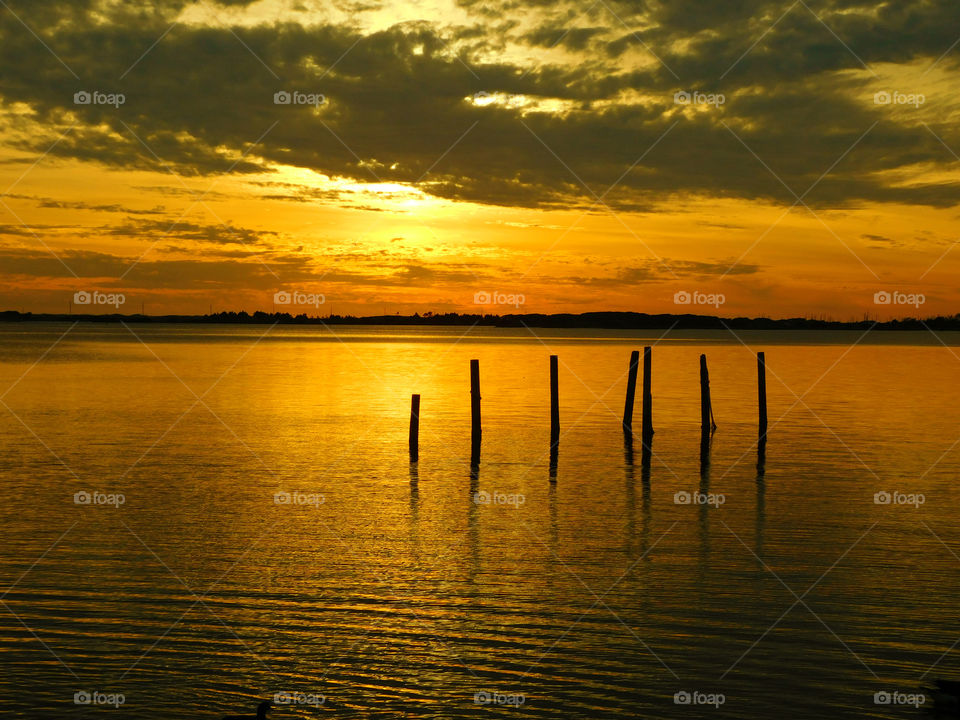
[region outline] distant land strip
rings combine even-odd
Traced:
[[[529,327],[546,328],[643,330],[679,329],[684,330],[891,330],[901,331],[960,330],[960,314],[922,319],[910,318],[876,321],[867,319],[856,321],[840,321],[811,318],[794,318],[782,319],[737,317],[733,318],[687,314],[649,314],[633,312],[591,312],[576,314],[461,314],[457,313],[371,316],[332,315],[323,317],[259,312],[223,312],[204,315],[80,314],[23,313],[16,311],[2,311],[0,315],[0,322],[68,322],[75,321],[109,323],[113,322],[142,323],[328,325],[460,326],[475,326],[509,328]]]

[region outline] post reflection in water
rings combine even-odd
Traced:
[[[764,438],[759,441],[756,470],[756,490],[755,551],[759,557],[763,558],[763,547],[765,520],[765,471],[766,449],[766,439]]]
[[[410,485],[410,496],[409,500],[410,508],[410,523],[411,539],[414,543],[415,549],[419,550],[419,524],[420,520],[419,515],[420,498],[419,491],[419,471],[417,462],[411,462],[409,466]]]
[[[713,436],[708,432],[701,433],[700,452],[699,517],[699,528],[701,543],[701,559],[698,567],[701,575],[706,572],[710,553],[710,541],[709,514],[711,505],[708,501],[710,490],[710,459]]]
[[[636,482],[632,433],[624,432],[624,439],[625,495],[626,515],[625,538],[626,550],[628,557],[632,557],[636,540]]]
[[[468,522],[468,534],[471,557],[471,566],[469,576],[469,584],[474,585],[481,566],[479,518],[480,507],[477,499],[480,491],[479,482],[479,474],[480,466],[478,461],[470,463],[469,470]]]
[[[651,516],[651,470],[652,448],[652,438],[648,438],[642,443],[641,456],[641,474],[642,496],[643,526],[641,534],[641,554],[646,558],[650,548]]]
[[[555,556],[557,554],[559,546],[559,531],[558,518],[557,495],[557,485],[553,482],[548,489],[548,496],[550,519],[550,532],[551,548]]]

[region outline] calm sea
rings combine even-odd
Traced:
[[[0,707],[4,718],[211,718],[253,711],[259,701],[280,694],[272,717],[471,718],[520,715],[542,718],[878,718],[918,716],[917,694],[935,678],[960,678],[960,488],[960,336],[923,334],[649,333],[432,328],[103,325],[0,324],[0,519]],[[620,425],[630,351],[653,344],[653,453],[626,448]],[[708,355],[717,428],[705,466],[699,443],[699,354]],[[549,360],[559,355],[561,437],[555,483],[549,481]],[[480,359],[483,423],[482,463],[471,469],[469,364]],[[756,350],[766,353],[770,427],[764,462],[757,462]],[[422,395],[420,462],[408,463],[407,434],[411,393]]]

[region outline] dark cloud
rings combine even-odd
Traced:
[[[530,44],[550,48],[558,46],[577,51],[585,49],[593,38],[606,32],[605,28],[596,27],[580,28],[565,27],[558,25],[547,25],[539,27],[535,30],[523,36]]]
[[[165,215],[168,211],[162,206],[158,206],[148,209],[140,209],[132,208],[118,204],[93,204],[82,201],[74,201],[58,200],[51,198],[26,195],[8,195],[13,198],[34,201],[37,207],[51,209],[85,210],[94,212],[119,213],[130,215]]]
[[[150,193],[155,193],[178,197],[187,196],[197,199],[202,198],[203,201],[222,200],[230,199],[235,196],[229,194],[216,191],[211,189],[197,190],[181,186],[134,186],[133,189]]]
[[[816,207],[852,206],[869,200],[943,206],[956,205],[957,183],[947,178],[915,185],[885,181],[890,172],[921,164],[944,168],[955,160],[920,122],[920,118],[949,145],[960,148],[960,131],[931,99],[921,116],[872,105],[872,77],[860,63],[931,63],[953,45],[960,9],[948,0],[913,0],[878,6],[840,0],[787,10],[782,3],[748,0],[708,4],[691,0],[617,2],[585,12],[572,3],[548,12],[536,3],[524,5],[533,23],[509,23],[523,8],[512,2],[466,3],[478,20],[472,27],[449,28],[419,20],[364,34],[351,25],[276,23],[236,29],[177,24],[144,56],[170,25],[185,2],[97,6],[92,1],[31,4],[22,16],[79,77],[79,81],[9,13],[0,13],[0,75],[3,101],[28,103],[45,136],[10,141],[12,146],[42,152],[77,117],[80,121],[54,148],[51,154],[133,169],[172,169],[183,176],[261,172],[280,162],[356,180],[413,183],[440,197],[492,204],[540,208],[589,207],[600,197],[613,208],[643,213],[682,193],[791,203],[816,183],[805,202]],[[536,50],[553,45],[570,55],[570,61],[514,63],[491,60],[482,49],[513,42]],[[724,93],[725,104],[697,111],[673,104],[678,88]],[[273,104],[277,90],[323,93],[328,102],[319,108]],[[123,106],[73,104],[75,91],[123,92]],[[525,97],[528,104],[475,104],[466,99],[479,91]],[[623,63],[628,51],[650,59],[646,45],[664,60],[644,65]],[[297,199],[298,192],[265,192],[265,199]],[[499,31],[484,31],[486,15],[500,17]],[[954,73],[955,59],[947,56],[940,67]],[[338,201],[324,193],[299,197]]]
[[[743,263],[733,268],[734,259],[700,262],[671,259],[649,259],[605,274],[538,279],[520,276],[514,268],[503,268],[479,263],[425,262],[386,253],[378,258],[341,252],[326,258],[324,265],[311,255],[237,248],[212,248],[200,259],[167,258],[177,252],[189,253],[190,248],[170,246],[158,251],[155,257],[122,256],[103,252],[70,250],[53,253],[32,249],[0,247],[0,262],[9,278],[39,279],[95,284],[99,289],[186,290],[212,289],[259,290],[275,289],[280,284],[311,283],[348,287],[352,293],[363,288],[435,288],[447,285],[472,287],[493,282],[509,282],[510,278],[529,286],[539,284],[620,288],[678,280],[715,280],[724,274],[751,275],[761,271],[758,265]],[[349,260],[353,261],[347,269],[339,266]]]
[[[748,263],[739,263],[733,258],[715,261],[694,261],[666,258],[651,258],[642,263],[620,268],[613,275],[567,278],[568,282],[578,284],[613,288],[680,280],[695,281],[704,281],[717,280],[726,275],[752,275],[762,271],[759,265]]]
[[[276,238],[278,234],[271,231],[259,231],[227,224],[200,224],[174,218],[162,220],[134,219],[122,224],[103,227],[98,231],[104,235],[144,238],[150,240],[156,240],[164,238],[188,240],[204,244],[236,244],[251,245],[262,244],[266,240]]]
[[[314,271],[311,260],[305,256],[269,254],[261,256],[250,252],[239,261],[226,262],[221,259],[141,259],[91,251],[65,250],[53,253],[24,249],[0,249],[0,261],[8,278],[28,278],[96,283],[100,289],[123,288],[184,290],[228,288],[239,289],[276,288],[279,274],[286,282],[302,282],[319,277]],[[240,260],[242,256],[232,255],[224,258]]]

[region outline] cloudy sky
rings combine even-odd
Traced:
[[[196,312],[231,309],[350,313],[484,311],[573,312],[609,310],[858,318],[958,313],[960,137],[960,9],[955,0],[855,1],[532,0],[317,1],[3,0],[0,11],[0,309],[66,312],[77,292],[123,294],[126,312]],[[277,291],[324,297],[324,305],[275,306]]]

